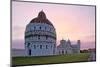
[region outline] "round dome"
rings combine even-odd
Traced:
[[[53,26],[53,25],[46,17],[45,13],[43,11],[43,10],[39,12],[38,17],[37,17],[33,19],[32,19],[30,23],[45,23]]]
[[[45,13],[42,11],[40,11],[37,18],[32,19],[30,22],[26,27],[26,32],[25,30],[26,34],[25,32],[25,37],[28,37],[32,35],[37,35],[45,36],[45,35],[53,38],[56,39],[56,33],[55,29],[53,25],[46,17]],[[29,32],[34,32],[34,34],[31,34],[31,35],[26,33],[31,33]]]

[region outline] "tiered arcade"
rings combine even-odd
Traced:
[[[39,56],[54,55],[55,54],[56,42],[56,33],[55,29],[53,25],[47,18],[44,12],[42,11],[40,11],[37,17],[31,20],[29,24],[26,26],[25,35],[25,47],[26,55],[29,56]]]

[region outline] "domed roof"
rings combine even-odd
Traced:
[[[32,19],[30,23],[45,23],[53,26],[53,25],[46,17],[45,13],[43,11],[43,10],[39,12],[38,17],[37,17],[33,19]]]

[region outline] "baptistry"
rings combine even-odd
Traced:
[[[29,24],[27,24],[25,32],[25,51],[27,56],[41,56],[54,55],[55,54],[56,42],[56,31],[52,23],[47,19],[46,15],[43,10],[41,11],[40,11],[37,17],[32,19]]]

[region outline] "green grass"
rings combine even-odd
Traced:
[[[29,64],[27,65],[31,64],[36,65],[41,64],[45,64],[58,63],[63,63],[76,62],[88,61],[89,54],[87,53],[82,53],[78,54],[67,55],[63,55],[49,56],[41,56],[37,57],[39,56],[35,57],[13,57],[12,60],[12,65],[26,65]]]

